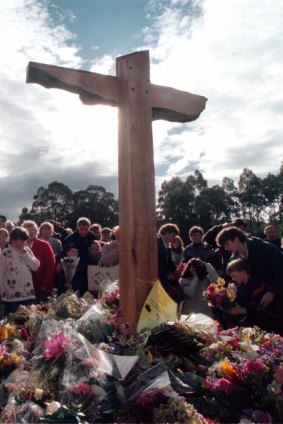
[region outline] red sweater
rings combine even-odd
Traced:
[[[34,272],[32,272],[33,276],[33,280],[35,295],[38,296],[41,294],[50,294],[55,284],[55,257],[52,249],[49,243],[43,240],[35,239],[33,242],[32,250],[35,256],[40,262],[40,266],[38,270]]]

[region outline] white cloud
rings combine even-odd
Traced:
[[[237,177],[245,165],[252,168],[254,172],[263,175],[270,171],[277,172],[282,158],[281,140],[283,135],[281,114],[283,105],[282,96],[283,88],[282,73],[283,61],[281,53],[283,4],[275,0],[256,1],[216,0],[203,2],[203,14],[194,19],[189,13],[183,17],[184,9],[176,8],[176,5],[189,6],[193,2],[172,0],[169,8],[165,7],[163,13],[155,20],[154,33],[160,34],[151,54],[154,64],[152,68],[152,81],[200,94],[208,98],[207,108],[198,120],[187,125],[188,130],[179,135],[176,151],[183,153],[183,158],[179,159],[168,168],[168,173],[180,171],[184,163],[189,160],[198,160],[199,154],[203,153],[198,165],[209,180],[219,180],[224,176]],[[156,154],[160,159],[164,155],[159,142]],[[200,6],[201,2],[195,2],[195,6]]]
[[[153,124],[157,185],[174,175],[184,176],[195,168],[201,169],[209,181],[218,182],[225,176],[237,178],[243,167],[249,167],[259,175],[278,171],[282,157],[282,122],[283,62],[281,48],[283,33],[283,4],[277,0],[165,0],[150,0],[148,7],[149,26],[143,30],[144,46],[133,46],[133,51],[150,47],[151,57],[151,81],[208,97],[207,107],[197,121],[184,125],[158,121]],[[112,184],[117,174],[117,109],[101,106],[91,107],[82,105],[77,95],[58,90],[47,90],[40,86],[25,83],[25,69],[29,60],[82,69],[85,65],[79,50],[80,40],[62,23],[76,19],[71,10],[54,9],[55,17],[50,15],[44,3],[33,0],[9,0],[1,4],[0,25],[0,101],[1,113],[0,136],[0,185],[11,191],[10,184],[18,184],[17,199],[6,195],[7,203],[0,212],[12,208],[14,217],[18,208],[28,202],[38,186],[61,178],[67,184],[83,188],[89,174],[89,184],[100,178]],[[115,59],[99,50],[100,57],[89,61],[91,71],[115,75]]]
[[[38,85],[25,83],[27,65],[29,60],[75,68],[83,68],[83,61],[79,55],[79,50],[75,43],[75,38],[62,23],[55,25],[44,5],[35,0],[10,0],[1,6],[0,22],[1,34],[0,42],[2,54],[0,58],[0,95],[1,118],[0,131],[1,143],[0,148],[1,186],[10,191],[10,181],[27,180],[32,186],[28,191],[25,185],[27,199],[23,205],[30,202],[40,183],[46,185],[55,179],[66,177],[63,182],[74,181],[70,173],[77,172],[78,181],[82,175],[85,184],[85,176],[80,170],[84,168],[89,175],[89,184],[96,182],[96,175],[100,178],[117,176],[117,111],[113,108],[84,106],[76,95],[59,90],[47,90]],[[19,206],[17,189],[12,188],[16,197],[6,196],[7,204],[1,201],[1,211],[16,217]],[[107,61],[100,60],[96,65],[102,69]],[[78,188],[84,188],[78,183]],[[62,15],[59,20],[64,20]]]

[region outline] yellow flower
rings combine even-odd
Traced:
[[[218,278],[217,281],[217,285],[222,286],[222,287],[225,286],[226,283],[224,279],[222,278]]]
[[[14,325],[8,324],[5,326],[8,331],[9,335],[10,338],[12,335],[12,337],[16,336],[18,332],[16,326]]]
[[[234,301],[235,300],[237,295],[237,291],[236,287],[232,284],[231,284],[229,285],[228,286],[226,291],[227,293],[227,295],[230,300],[230,301]]]
[[[7,328],[6,328],[2,326],[0,326],[0,342],[7,340],[8,336],[8,332]]]
[[[221,362],[219,366],[221,371],[224,376],[224,377],[228,378],[232,378],[237,375],[237,373],[235,369],[231,363],[227,360],[225,360]]]
[[[11,353],[10,357],[11,363],[17,364],[19,363],[21,359],[20,356],[15,353]]]

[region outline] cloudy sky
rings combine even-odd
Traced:
[[[206,108],[198,120],[184,125],[158,121],[153,124],[157,188],[166,179],[176,176],[184,177],[196,169],[201,170],[210,183],[220,183],[224,175],[236,179],[244,167],[249,167],[259,176],[278,172],[283,155],[282,147],[283,131],[282,119],[283,103],[283,2],[278,0],[37,0],[2,0],[0,4],[0,113],[0,213],[16,219],[23,206],[30,206],[38,187],[56,180],[64,183],[74,190],[85,188],[92,183],[102,185],[117,194],[117,112],[115,108],[83,106],[76,95],[58,90],[47,90],[38,85],[25,83],[26,66],[29,60],[115,75],[115,57],[143,49],[149,49],[151,57],[151,82],[206,96],[208,100]]]

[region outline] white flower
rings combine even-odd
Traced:
[[[246,353],[245,357],[251,359],[253,359],[257,357],[258,355],[259,347],[253,344],[252,343],[250,340],[245,340],[244,342],[240,342],[239,345],[240,349],[244,352]]]
[[[42,389],[38,388],[36,388],[35,391],[35,398],[36,400],[40,400],[42,399],[43,391]]]
[[[244,337],[245,335],[245,338],[250,339],[254,334],[255,336],[256,332],[254,328],[246,327],[247,328],[243,328],[241,332]]]
[[[53,402],[49,403],[46,409],[46,413],[51,415],[55,413],[61,406],[61,404],[60,403],[56,401],[51,401]]]
[[[14,339],[13,341],[12,348],[14,352],[20,352],[24,350],[24,344],[18,339]]]

